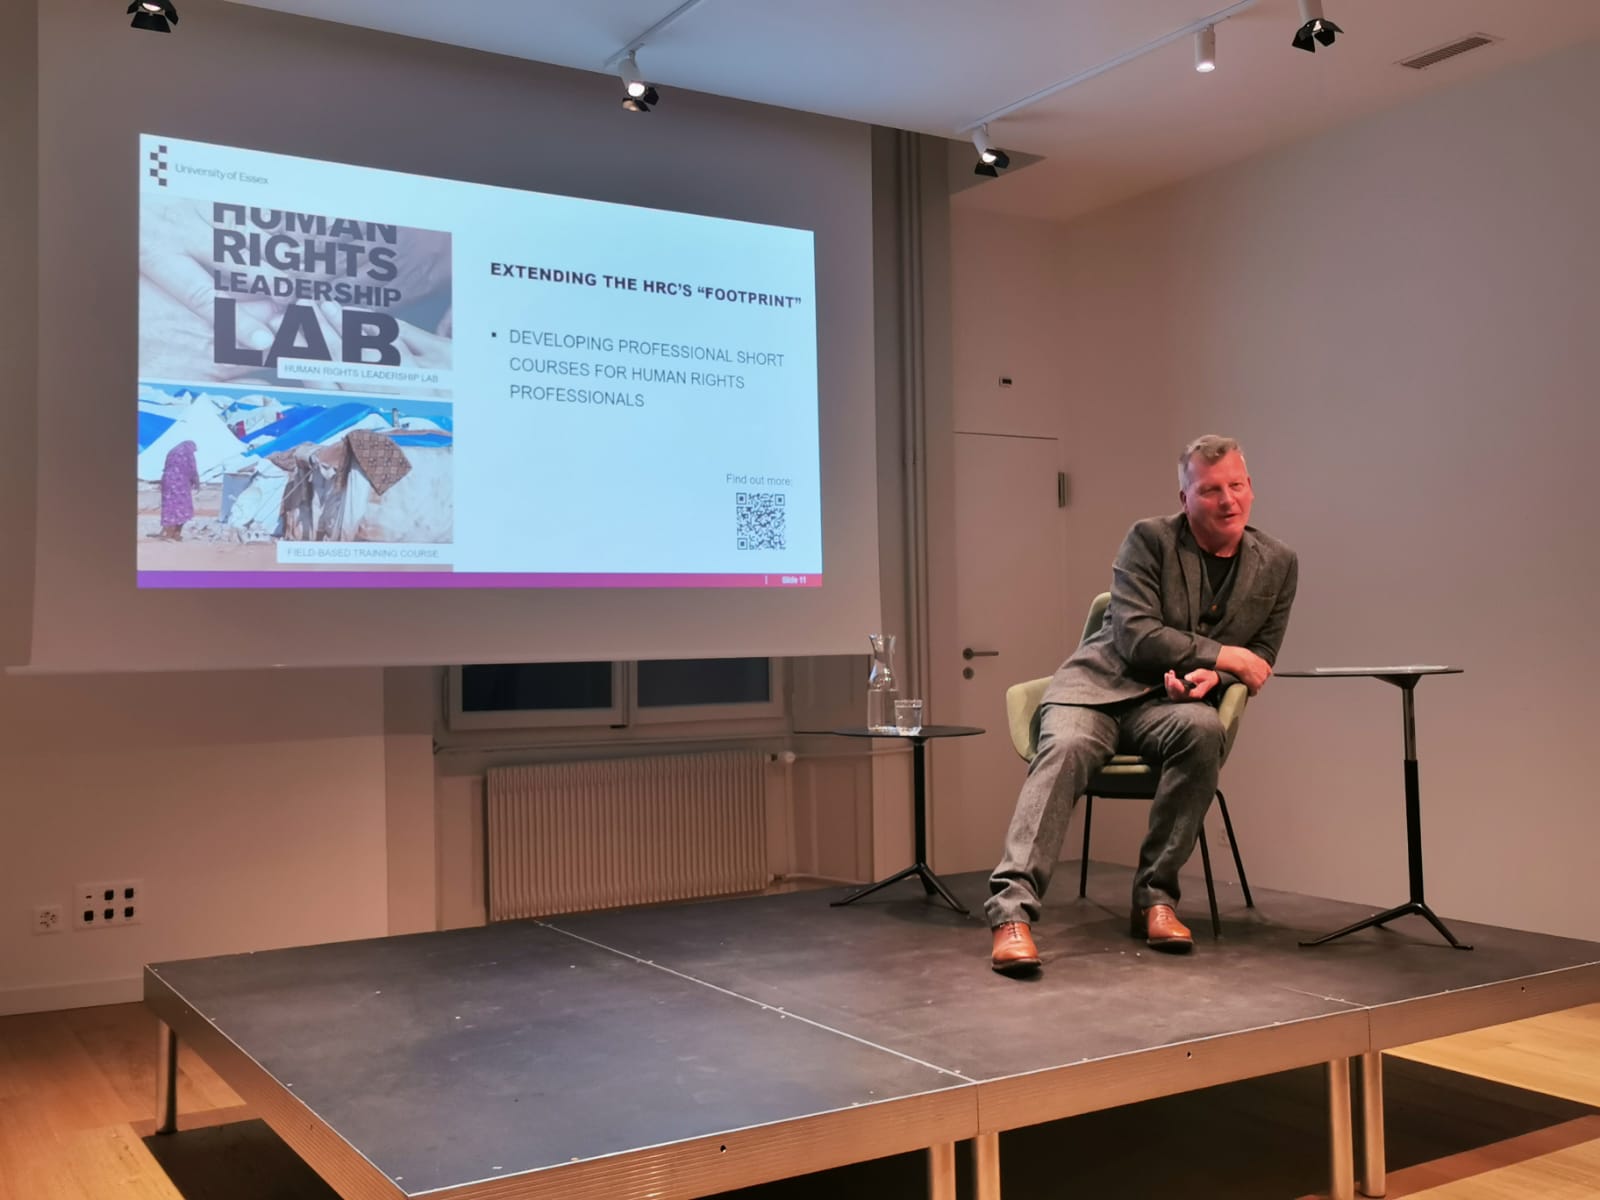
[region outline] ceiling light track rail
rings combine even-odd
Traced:
[[[1086,69],[982,116],[959,129],[957,133],[965,138],[975,130],[1029,107],[1070,88],[1081,84],[1182,39],[1219,24],[1259,4],[1261,0],[1239,0],[1237,2],[1093,67]]]
[[[646,44],[701,4],[705,0],[685,0],[681,4],[625,44],[604,62],[603,67],[607,72],[616,70],[625,59],[635,54]]]

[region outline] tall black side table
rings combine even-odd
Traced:
[[[838,736],[876,738],[897,738],[911,741],[913,745],[913,785],[915,862],[891,876],[865,886],[834,902],[833,906],[847,905],[892,884],[914,876],[920,880],[927,895],[938,895],[960,914],[970,915],[969,911],[961,905],[927,864],[926,831],[926,744],[930,739],[979,735],[985,732],[983,728],[952,725],[924,725],[914,733],[883,732],[862,727],[841,728],[823,731]]]
[[[1426,903],[1424,896],[1418,768],[1416,752],[1413,690],[1424,675],[1462,674],[1462,668],[1436,665],[1379,667],[1338,667],[1276,671],[1275,676],[1288,678],[1374,677],[1401,689],[1404,739],[1404,776],[1410,897],[1408,901],[1310,941],[1301,942],[1302,947],[1320,945],[1370,927],[1380,926],[1403,915],[1421,915],[1455,948],[1470,951],[1472,947],[1459,941]]]

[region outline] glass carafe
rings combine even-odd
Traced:
[[[867,687],[866,725],[869,730],[895,733],[895,704],[899,691],[893,663],[895,640],[894,635],[869,635],[872,651],[872,660]]]

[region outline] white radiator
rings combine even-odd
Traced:
[[[768,883],[764,754],[756,751],[728,751],[491,768],[486,775],[489,921],[503,920],[759,890]]]

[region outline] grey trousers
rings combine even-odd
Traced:
[[[1042,710],[1037,752],[1016,804],[1000,863],[991,875],[986,914],[991,928],[1011,921],[1036,922],[1076,802],[1091,778],[1115,753],[1137,753],[1160,763],[1161,771],[1134,879],[1132,902],[1139,909],[1162,903],[1176,905],[1180,897],[1179,870],[1192,854],[1201,823],[1216,790],[1224,740],[1218,713],[1209,703],[1171,700],[1161,696],[1101,708],[1050,704]]]

